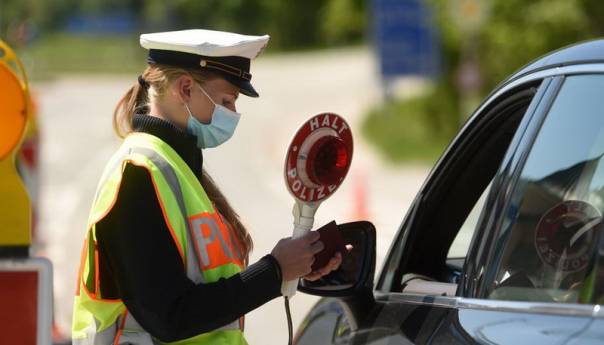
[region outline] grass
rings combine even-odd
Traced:
[[[456,116],[457,112],[451,107],[455,104],[447,97],[436,92],[432,92],[426,95],[406,100],[390,101],[377,108],[370,111],[365,118],[362,130],[366,138],[377,147],[380,152],[389,160],[395,163],[412,162],[432,165],[439,158],[454,135],[457,128]]]
[[[37,40],[28,47],[17,52],[23,61],[32,79],[42,79],[65,73],[137,73],[142,71],[146,65],[146,51],[139,46],[138,37],[128,35],[120,36],[81,34],[77,35],[71,34],[52,34]]]

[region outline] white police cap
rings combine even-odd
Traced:
[[[187,68],[193,68],[208,69],[218,73],[227,80],[241,89],[241,93],[253,97],[259,96],[251,84],[250,61],[259,55],[269,42],[269,35],[257,36],[242,35],[234,33],[200,29],[176,31],[142,34],[140,38],[140,43],[143,48],[149,49],[149,54],[147,60],[149,64],[164,64]]]

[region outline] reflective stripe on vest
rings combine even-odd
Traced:
[[[187,219],[187,215],[185,205],[184,198],[178,179],[174,170],[165,159],[154,151],[146,148],[132,148],[132,152],[142,154],[151,160],[159,169],[166,179],[167,183],[176,199],[183,219]],[[186,250],[186,265],[187,275],[195,284],[204,282],[204,278],[202,273],[199,268],[199,260],[191,250]],[[191,236],[191,230],[189,226],[189,222],[185,222],[187,239],[188,243],[192,243]]]
[[[125,162],[141,165],[149,170],[161,206],[173,236],[182,255],[188,277],[195,283],[207,283],[216,281],[221,278],[230,276],[240,271],[242,267],[242,256],[235,239],[225,220],[219,215],[209,201],[197,179],[186,165],[175,152],[158,138],[145,134],[136,134],[128,137],[109,163],[101,179],[95,195],[93,209],[100,212],[91,212],[90,230],[87,240],[95,243],[93,256],[90,249],[84,249],[79,286],[86,291],[78,293],[74,307],[74,344],[153,344],[157,343],[136,321],[127,311],[120,300],[107,301],[100,298],[98,275],[98,261],[96,245],[95,225],[106,213],[96,205],[107,204],[107,195],[116,196]],[[240,322],[237,320],[218,329],[187,340],[176,342],[178,344],[203,344],[210,343],[227,344],[236,343],[246,344],[240,329]],[[92,273],[96,282],[93,292],[88,291],[86,284],[91,278]],[[172,211],[164,209],[171,203],[164,205],[172,195]],[[125,310],[113,319],[111,310]],[[110,319],[103,319],[103,315],[109,315]],[[92,215],[104,214],[95,219]],[[177,208],[179,216],[173,215]],[[187,196],[183,192],[183,186],[187,191]],[[146,158],[152,165],[145,163]],[[102,310],[108,308],[109,312]]]
[[[118,344],[150,345],[162,344],[153,339],[139,324],[130,313],[126,313],[125,318],[122,314],[116,322],[119,326],[118,332],[120,333]],[[238,320],[214,330],[213,332],[225,330],[239,330],[239,322]]]

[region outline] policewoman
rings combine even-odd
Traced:
[[[113,126],[124,142],[107,164],[97,188],[89,218],[86,237],[83,247],[73,315],[72,336],[74,344],[246,344],[243,334],[243,315],[280,295],[281,282],[303,277],[314,281],[340,266],[342,255],[336,254],[324,268],[311,273],[314,255],[324,249],[315,231],[299,239],[286,238],[279,241],[271,252],[255,263],[247,265],[253,241],[236,213],[202,166],[202,150],[217,147],[231,137],[240,119],[235,103],[240,95],[259,97],[251,82],[250,63],[267,45],[269,36],[250,36],[207,30],[186,30],[141,35],[140,44],[148,50],[148,66],[134,85],[119,102],[114,113]]]

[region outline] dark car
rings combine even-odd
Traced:
[[[381,272],[375,277],[375,230],[369,221],[341,225],[344,238],[355,247],[345,258],[341,269],[316,282],[302,281],[300,291],[325,297],[314,306],[300,326],[295,338],[296,345],[343,344],[604,344],[604,224],[602,216],[604,210],[604,40],[596,40],[569,47],[552,53],[528,65],[501,84],[481,105],[465,124],[433,169],[410,207],[392,244]]]

